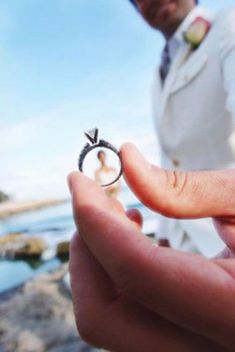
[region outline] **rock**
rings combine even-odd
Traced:
[[[23,234],[15,233],[17,234],[10,234],[0,237],[0,255],[4,257],[19,259],[40,258],[42,253],[47,247],[45,242],[43,239],[36,237],[28,237]]]
[[[63,281],[65,285],[65,287],[69,290],[67,291],[71,292],[71,285],[70,276],[68,272],[64,277]]]
[[[60,346],[55,348],[50,349],[48,352],[97,352],[99,351],[91,347],[81,341],[78,343],[79,342],[74,343],[70,343],[63,345]],[[99,352],[101,352],[100,349]]]
[[[45,199],[41,200],[37,200],[19,201],[6,201],[2,203],[0,201],[0,219],[3,219],[13,215],[25,212],[33,211],[53,206],[59,205],[68,201],[70,200],[68,199]]]
[[[0,203],[8,201],[10,199],[9,195],[8,195],[4,192],[0,190]]]
[[[38,352],[43,352],[44,350],[44,346],[41,340],[34,334],[28,330],[22,331],[19,335],[17,343],[17,349],[18,351],[31,352],[37,351]]]
[[[4,352],[95,352],[95,350],[80,339],[77,332],[74,317],[71,296],[67,289],[64,286],[63,279],[68,269],[67,263],[56,271],[48,274],[44,274],[27,283],[13,295],[11,294],[7,300],[0,301],[0,351]]]
[[[65,241],[63,242],[62,242],[57,245],[57,249],[56,252],[58,257],[67,258],[69,257],[69,247],[70,243],[69,241]]]

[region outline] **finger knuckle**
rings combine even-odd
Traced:
[[[123,260],[118,269],[118,274],[115,279],[115,283],[116,295],[115,299],[122,296],[126,297],[128,296],[132,296],[134,292],[135,293],[138,280],[137,279],[138,275],[136,275],[136,265],[141,258],[132,253],[132,256],[127,258],[127,260]]]
[[[141,278],[145,274],[146,266],[150,266],[155,265],[158,254],[158,247],[154,246],[150,246],[145,252],[142,256],[136,257],[131,270],[128,272],[126,269],[126,274],[119,278],[118,288],[117,289],[119,297],[126,299],[136,297],[140,301],[144,301],[147,293],[145,287],[143,286],[143,282]]]
[[[79,320],[77,320],[76,323],[79,335],[80,336],[82,340],[91,345],[98,348],[101,347],[100,344],[99,338],[97,338],[97,332],[95,331],[95,327],[92,325],[90,325],[86,322],[82,322]]]
[[[134,284],[134,282],[132,278],[125,275],[124,275],[120,277],[118,281],[117,286],[118,295],[123,296],[128,296],[132,294],[135,289]]]
[[[166,209],[164,209],[164,214],[165,212],[166,216],[171,216],[172,213],[174,213],[174,217],[181,217],[180,212],[178,215],[179,201],[182,203],[183,200],[188,198],[189,193],[188,193],[190,188],[189,185],[189,173],[184,171],[174,170],[165,170],[165,175],[167,187],[169,195],[169,196],[166,203]],[[192,189],[191,192],[192,194]]]
[[[97,318],[94,318],[94,311],[92,315],[91,312],[90,312],[85,309],[84,312],[80,312],[80,314],[75,311],[76,323],[77,328],[79,335],[83,341],[95,347],[100,348],[102,347],[103,332],[101,330],[102,323],[101,319],[97,320]]]
[[[175,196],[181,196],[184,192],[185,194],[187,183],[188,185],[188,172],[175,170],[166,170],[166,176],[168,185],[170,188],[170,190],[174,192]]]

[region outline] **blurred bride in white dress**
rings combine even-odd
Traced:
[[[116,178],[117,174],[117,170],[115,170],[115,168],[108,166],[106,162],[106,153],[102,150],[97,153],[97,157],[100,163],[100,164],[99,168],[95,171],[95,180],[98,184],[103,185],[109,183]],[[108,196],[113,197],[117,197],[117,196],[120,191],[120,181],[117,181],[116,183],[107,187],[105,187],[105,192]]]

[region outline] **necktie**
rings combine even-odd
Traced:
[[[169,71],[171,63],[170,53],[169,52],[169,48],[167,44],[166,45],[162,53],[162,58],[160,66],[160,75],[162,82],[163,85],[164,83]]]

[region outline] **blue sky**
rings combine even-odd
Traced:
[[[75,169],[77,156],[84,142],[83,130],[95,126],[100,127],[104,138],[110,139],[117,144],[125,140],[138,140],[139,132],[144,130],[145,136],[153,135],[151,120],[150,87],[154,70],[159,61],[163,40],[159,33],[149,28],[138,15],[127,0],[2,0],[0,6],[0,64],[1,70],[0,99],[0,123],[1,129],[0,150],[2,162],[0,177],[0,188],[19,198],[36,198],[50,196],[62,196],[66,194],[65,176],[71,169]],[[203,0],[202,4],[216,11],[224,7],[234,5],[234,0],[215,1],[211,0]]]

